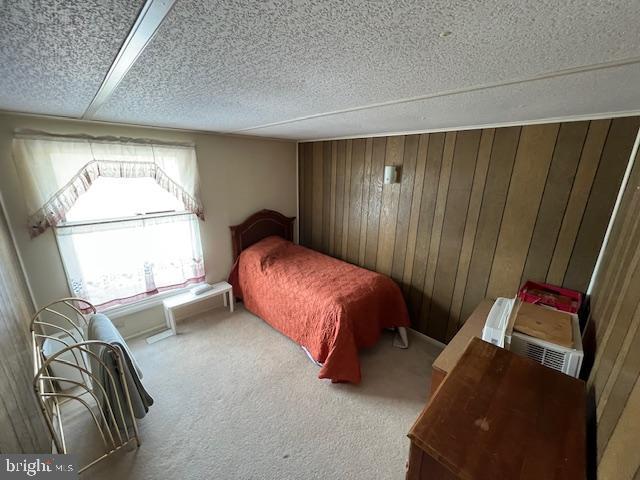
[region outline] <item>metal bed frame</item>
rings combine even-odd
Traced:
[[[124,372],[124,362],[119,350],[109,343],[86,339],[88,324],[87,315],[96,313],[95,307],[85,299],[70,297],[55,301],[38,310],[31,320],[30,328],[32,339],[34,369],[33,388],[57,453],[68,453],[64,430],[63,405],[76,401],[88,412],[103,443],[104,453],[80,468],[79,474],[129,444],[141,445],[138,429]],[[97,347],[106,349],[115,361],[118,381],[107,366],[95,352]],[[61,349],[49,356],[45,356],[44,347],[46,340],[63,345]],[[73,378],[54,375],[57,364],[74,373]],[[92,364],[104,369],[108,376],[98,375],[90,369]],[[117,393],[109,397],[104,389],[107,383],[113,392],[124,391],[124,399]],[[47,316],[55,318],[55,322],[49,320]],[[106,378],[104,385],[99,378]],[[72,387],[63,389],[63,385]]]

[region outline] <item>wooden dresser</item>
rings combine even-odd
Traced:
[[[441,378],[428,403],[409,433],[411,443],[407,480],[462,479],[468,480],[501,479],[584,479],[586,474],[586,407],[584,382],[543,366],[476,338],[476,334],[468,336],[462,350],[445,355],[434,369],[441,369]],[[487,314],[492,302],[486,302],[476,312],[480,315],[484,308]]]
[[[481,338],[486,319],[495,301],[486,299],[482,301],[466,321],[461,328],[436,359],[432,366],[432,373],[430,390],[432,395],[444,379],[457,363],[472,338]]]

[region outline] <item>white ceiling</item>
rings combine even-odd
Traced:
[[[53,1],[42,2],[37,1],[3,0],[0,4],[0,109],[14,111],[78,117],[82,115],[96,93],[128,32],[144,2],[140,0],[115,0],[95,2]]]
[[[465,0],[406,1],[326,0],[215,1],[178,0],[159,29],[112,95],[91,117],[98,120],[298,139],[314,139],[463,127],[640,111],[640,2],[636,0],[608,1],[582,0],[486,0],[478,3]],[[24,2],[0,8],[3,20],[0,53],[0,109],[81,117],[90,103],[142,5],[120,0],[112,7],[101,6],[102,2],[65,2],[61,0],[39,8]]]

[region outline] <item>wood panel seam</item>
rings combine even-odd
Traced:
[[[514,156],[514,160],[506,191],[507,191],[507,196],[505,200],[504,205],[502,209],[500,222],[498,228],[498,237],[495,244],[492,255],[492,259],[491,264],[488,275],[488,279],[485,289],[484,296],[486,296],[489,288],[489,282],[493,273],[493,270],[495,262],[495,257],[497,249],[497,241],[499,238],[499,233],[501,230],[504,219],[504,214],[506,209],[506,205],[508,200],[508,193],[510,190],[513,177],[513,171],[515,164],[515,159],[517,158],[518,150],[520,147],[523,127],[519,128],[516,151]]]
[[[558,242],[561,234],[565,216],[571,200],[571,196],[573,192],[584,150],[589,134],[592,123],[590,120],[588,128],[581,147],[578,161],[574,172],[571,186],[567,200],[567,202],[565,203],[562,215],[562,221],[557,233],[555,241],[553,250],[551,254],[551,260],[548,265],[546,274],[544,279],[548,279],[556,252],[558,246]]]
[[[594,185],[599,172],[602,165],[602,157],[604,153],[604,146],[600,154],[600,158],[598,162],[598,166],[589,190],[589,194],[586,201],[585,206],[587,205],[593,191]],[[574,242],[571,253],[569,256],[569,262],[563,278],[563,284],[566,279],[567,274],[569,269],[570,260],[573,256],[576,246],[576,242]],[[607,144],[613,123],[611,122],[607,131],[603,145]],[[586,207],[582,213],[581,220],[578,227],[577,232],[580,232],[586,213]]]

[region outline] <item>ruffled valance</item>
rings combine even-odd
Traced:
[[[123,162],[96,160],[89,163],[77,173],[67,185],[60,190],[37,211],[29,217],[29,227],[32,236],[37,236],[48,228],[64,221],[66,214],[82,193],[86,192],[98,177],[127,178],[138,178],[149,177],[154,179],[164,189],[173,195],[184,204],[186,210],[195,214],[204,221],[204,212],[202,206],[180,186],[174,181],[157,165],[153,163],[133,162]]]
[[[28,135],[16,135],[13,142],[14,161],[22,184],[28,211],[28,225],[32,236],[37,236],[48,228],[59,224],[80,196],[100,177],[131,178],[150,177],[184,204],[186,210],[204,220],[204,212],[199,196],[199,184],[194,146],[155,144],[146,141],[136,142],[129,140],[117,142],[112,139],[86,138],[48,137]]]

